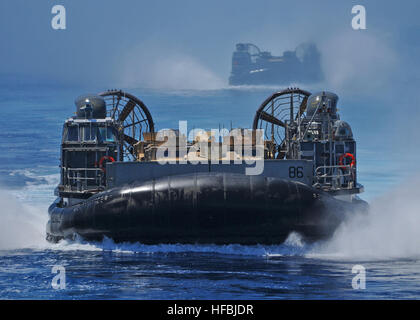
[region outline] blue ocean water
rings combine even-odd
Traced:
[[[70,242],[64,241],[54,245],[44,241],[48,206],[54,200],[53,191],[58,182],[59,149],[62,122],[74,113],[73,100],[82,93],[103,91],[104,88],[81,88],[56,86],[11,85],[0,88],[0,232],[0,299],[387,299],[391,298],[404,299],[420,297],[420,223],[417,158],[419,154],[413,144],[418,114],[410,100],[399,97],[398,107],[386,97],[373,96],[355,97],[347,92],[341,93],[340,108],[342,119],[350,123],[358,143],[358,159],[359,181],[365,185],[366,191],[361,197],[370,202],[372,207],[368,217],[353,220],[339,229],[332,239],[314,244],[305,244],[298,234],[291,234],[284,244],[273,246],[160,245],[116,244],[109,240],[99,243]],[[158,128],[176,128],[179,120],[188,120],[188,128],[250,127],[256,109],[276,88],[247,87],[227,88],[217,90],[195,91],[167,91],[136,89],[130,91],[141,98],[150,109]],[[360,264],[366,269],[366,289],[355,290],[352,286],[352,267]],[[66,271],[66,289],[60,290],[52,288],[52,267],[56,265],[64,266]],[[414,115],[407,121],[406,114]]]

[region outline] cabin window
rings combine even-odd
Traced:
[[[96,127],[94,126],[87,126],[83,127],[83,133],[84,141],[95,141],[96,139]]]
[[[66,140],[69,141],[78,141],[79,139],[79,130],[78,126],[71,126],[67,128],[67,135]]]
[[[112,127],[99,127],[98,130],[98,137],[100,141],[105,142],[115,142],[116,140],[115,133]]]

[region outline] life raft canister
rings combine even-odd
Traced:
[[[350,167],[353,168],[355,166],[356,162],[356,160],[353,154],[349,153],[345,153],[340,156],[339,161],[340,169],[341,169],[346,172],[347,168],[344,164],[344,158],[350,158],[352,160],[350,164]]]
[[[104,156],[100,159],[99,164],[99,168],[105,173],[106,173],[106,169],[103,164],[104,160],[108,160],[112,162],[115,162],[115,159],[111,156]]]

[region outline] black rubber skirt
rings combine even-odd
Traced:
[[[49,208],[50,219],[47,225],[47,240],[57,241],[63,238],[71,238],[78,235],[87,240],[101,241],[105,236],[117,242],[165,243],[270,244],[283,242],[292,231],[298,232],[308,241],[330,237],[337,226],[351,214],[364,209],[366,205],[365,201],[349,202],[337,200],[327,194],[301,183],[275,178],[226,173],[193,173],[195,174],[168,176],[164,178],[122,186],[99,193],[77,205],[63,207],[61,199],[57,199]]]

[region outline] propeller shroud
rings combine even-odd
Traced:
[[[132,160],[136,160],[135,144],[142,140],[143,132],[150,132],[153,137],[154,131],[154,123],[150,112],[144,103],[136,97],[130,94],[120,90],[109,90],[98,94],[105,99],[107,107],[108,116],[120,123],[121,127],[120,135],[123,142],[121,148],[121,161],[125,158]]]
[[[284,90],[274,93],[267,98],[260,106],[256,112],[253,123],[253,130],[260,129],[264,129],[264,139],[266,142],[266,146],[268,149],[267,158],[272,159],[282,159],[286,152],[286,129],[297,122],[298,124],[305,115],[308,98],[311,94],[310,92],[297,88],[289,88]]]

